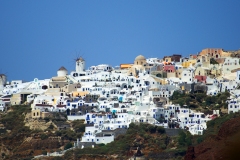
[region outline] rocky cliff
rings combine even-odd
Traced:
[[[189,147],[186,154],[185,159],[186,160],[216,160],[220,159],[225,160],[230,159],[228,160],[240,159],[239,146],[240,148],[240,117],[236,117],[236,118],[231,119],[224,123],[222,125],[219,129],[217,135],[213,135],[207,138],[201,143],[193,147]]]

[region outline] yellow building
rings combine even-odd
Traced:
[[[163,58],[165,62],[171,62],[172,58],[171,56],[166,56]]]
[[[189,60],[187,61],[182,63],[182,66],[185,68],[187,68],[191,66],[194,66],[196,63],[197,62],[196,59],[191,59],[193,60]]]
[[[82,96],[80,97],[85,96],[90,93],[87,91],[74,91],[73,93],[72,91],[72,95],[73,97],[77,97]]]

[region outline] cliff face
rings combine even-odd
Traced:
[[[30,106],[24,105],[20,105],[18,106],[11,106],[10,110],[6,113],[0,113],[0,127],[2,132],[0,132],[0,159],[22,159],[31,158],[36,155],[45,154],[48,152],[51,152],[59,150],[63,150],[65,144],[72,140],[69,138],[74,139],[71,137],[75,132],[71,130],[57,131],[57,126],[53,123],[51,119],[47,122],[41,119],[32,119],[30,114],[31,110]],[[56,117],[52,117],[58,120],[61,118]]]
[[[193,147],[189,147],[187,152],[185,156],[185,160],[203,160],[224,159],[222,160],[229,159],[233,160],[236,159],[240,159],[240,155],[239,151],[240,145],[240,117],[238,117],[233,119],[229,120],[222,125],[219,130],[217,135],[215,136],[208,137],[206,140],[199,144]]]

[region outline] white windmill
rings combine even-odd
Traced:
[[[3,89],[5,85],[7,80],[7,76],[4,74],[0,74],[0,91],[3,90]]]
[[[78,72],[84,72],[85,70],[85,60],[81,57],[79,57],[75,59],[76,63],[76,72],[80,73]]]

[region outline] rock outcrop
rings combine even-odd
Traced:
[[[240,122],[240,117],[238,117],[233,119],[229,120],[223,124],[219,130],[218,134],[215,136],[208,137],[206,140],[196,146],[193,147],[189,147],[185,156],[185,160],[203,160],[223,159],[221,160],[229,159],[233,160],[235,159],[239,159],[240,155],[238,149],[240,146],[240,125],[239,120]]]
[[[44,120],[38,119],[34,119],[31,117],[31,113],[27,113],[29,114],[26,114],[24,122],[26,124],[24,125],[28,127],[32,130],[41,130],[43,131],[49,128],[50,125],[52,125],[56,128],[58,127],[50,120],[51,121],[47,122]]]

